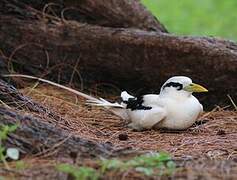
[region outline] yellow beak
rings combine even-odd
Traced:
[[[191,84],[183,88],[185,91],[192,92],[208,92],[208,90],[202,86],[194,83],[191,83]]]

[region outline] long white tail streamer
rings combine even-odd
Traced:
[[[125,108],[122,105],[116,102],[117,103],[112,103],[102,98],[98,98],[98,99],[94,97],[78,91],[73,89],[59,84],[48,80],[33,76],[20,74],[6,74],[1,76],[6,77],[21,77],[31,79],[37,80],[42,82],[47,83],[54,86],[64,89],[75,94],[83,97],[87,99],[87,103],[85,104],[96,106],[101,106],[107,108],[105,109],[114,108]],[[113,113],[115,112],[111,109],[111,110]],[[118,114],[116,113],[115,113],[116,115]]]
[[[2,75],[0,76],[7,77],[21,77],[31,79],[37,80],[51,85],[64,89],[75,94],[83,97],[89,100],[95,101],[99,100],[98,99],[94,97],[78,91],[73,89],[59,84],[48,80],[32,76],[28,75],[18,74],[4,74],[6,75]]]

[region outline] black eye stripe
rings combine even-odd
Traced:
[[[170,82],[166,84],[163,86],[163,90],[164,89],[167,87],[174,87],[178,90],[179,90],[183,89],[183,85],[181,83],[175,82]]]

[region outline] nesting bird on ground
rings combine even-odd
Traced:
[[[85,98],[88,99],[87,105],[88,104],[95,106],[101,106],[107,109],[116,115],[130,122],[129,126],[134,129],[139,130],[155,128],[164,128],[176,130],[181,130],[189,128],[196,120],[199,115],[203,111],[203,107],[200,103],[192,94],[194,92],[207,92],[208,90],[200,85],[193,83],[191,79],[187,77],[183,76],[176,76],[172,77],[166,81],[163,85],[160,90],[160,94],[149,94],[138,97],[130,96],[125,90],[121,94],[122,103],[112,103],[102,98],[96,98],[81,92],[75,90],[47,80],[27,75],[13,74],[8,75],[2,75],[5,77],[23,77],[27,78],[34,79],[51,84],[69,91]]]
[[[174,76],[167,80],[163,85],[160,90],[160,94],[149,94],[138,97],[131,96],[125,91],[121,92],[122,103],[112,103],[105,100],[101,98],[97,99],[90,97],[87,104],[95,106],[100,106],[104,107],[120,117],[129,121],[130,122],[129,127],[137,130],[141,130],[154,128],[165,128],[175,130],[181,130],[186,129],[193,125],[193,124],[203,110],[203,107],[200,103],[197,98],[192,95],[193,92],[207,92],[208,90],[200,85],[193,83],[191,79],[187,77],[183,76]]]

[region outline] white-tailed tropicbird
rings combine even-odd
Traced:
[[[154,127],[159,128],[166,128],[176,130],[180,130],[189,128],[196,120],[199,115],[203,111],[203,107],[198,100],[191,94],[194,92],[207,92],[208,90],[200,85],[193,83],[191,79],[187,77],[183,76],[176,76],[172,77],[166,81],[163,85],[160,90],[160,94],[149,94],[137,97],[130,95],[124,90],[121,94],[122,103],[116,102],[112,103],[102,98],[96,98],[86,94],[64,86],[44,79],[26,75],[16,74],[11,74],[9,75],[1,75],[7,77],[22,77],[26,78],[35,79],[61,88],[88,99],[87,104],[95,106],[101,106],[107,109],[116,115],[130,122],[129,126],[132,128],[137,130],[150,129]]]
[[[203,107],[200,103],[197,98],[192,95],[193,92],[207,92],[208,90],[202,86],[194,83],[193,84],[191,79],[187,77],[183,76],[174,76],[167,80],[163,85],[160,90],[160,94],[149,94],[138,97],[131,96],[125,91],[121,92],[122,103],[112,103],[105,100],[101,98],[94,100],[88,100],[88,104],[95,106],[101,106],[106,108],[115,114],[126,120],[130,121],[129,127],[137,130],[150,129],[154,127],[159,128],[164,128],[176,130],[180,130],[189,128],[196,120],[200,114],[203,110]]]

